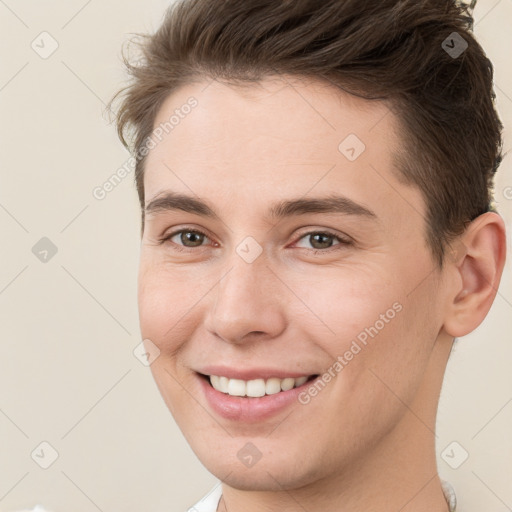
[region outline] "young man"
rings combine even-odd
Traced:
[[[143,44],[143,60],[130,68],[134,80],[125,90],[117,121],[123,143],[130,128],[136,164],[136,182],[142,210],[142,236],[138,295],[141,332],[153,361],[150,368],[167,406],[199,459],[223,483],[191,511],[442,512],[455,509],[453,493],[438,477],[435,452],[435,416],[445,368],[455,338],[469,334],[483,321],[495,298],[505,260],[504,221],[491,207],[492,178],[501,160],[501,125],[493,105],[492,67],[472,34],[468,11],[449,0],[277,0],[184,0],[172,6],[160,29]]]

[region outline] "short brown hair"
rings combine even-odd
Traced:
[[[364,98],[388,101],[401,124],[400,137],[405,151],[396,155],[397,175],[401,181],[419,187],[427,204],[426,238],[438,265],[442,267],[447,243],[463,232],[469,222],[491,209],[493,177],[502,159],[501,123],[494,106],[493,66],[472,34],[473,22],[468,7],[449,0],[179,0],[170,6],[163,22],[155,34],[142,36],[142,62],[134,66],[125,55],[124,61],[132,80],[113,97],[109,105],[120,95],[122,103],[116,117],[118,134],[124,145],[137,153],[153,131],[156,114],[164,100],[179,86],[198,80],[213,79],[239,84],[259,81],[268,76],[293,75],[327,81],[345,91]],[[144,229],[144,157],[138,157],[135,168],[135,180],[142,211],[142,234]],[[464,51],[450,51],[457,43]]]

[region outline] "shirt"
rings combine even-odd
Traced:
[[[220,480],[200,501],[196,503],[193,507],[189,508],[187,512],[216,512],[222,493],[222,488]],[[441,480],[444,495],[449,507],[449,512],[456,512],[456,496],[453,487],[448,482]]]

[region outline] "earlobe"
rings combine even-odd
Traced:
[[[503,220],[497,213],[488,212],[476,218],[468,227],[457,243],[456,257],[447,259],[448,271],[453,277],[453,285],[448,298],[444,328],[451,336],[458,337],[468,334],[479,326],[489,311],[497,293],[505,262],[506,242],[505,226]]]

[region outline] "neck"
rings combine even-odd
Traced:
[[[449,512],[438,474],[435,451],[435,417],[444,372],[453,340],[440,335],[433,349],[431,360],[424,379],[412,404],[404,407],[405,412],[400,422],[369,453],[366,457],[326,479],[318,480],[299,488],[280,491],[254,491],[240,490],[223,483],[223,493],[218,512],[278,512],[295,512],[299,509],[311,512],[397,512]]]

